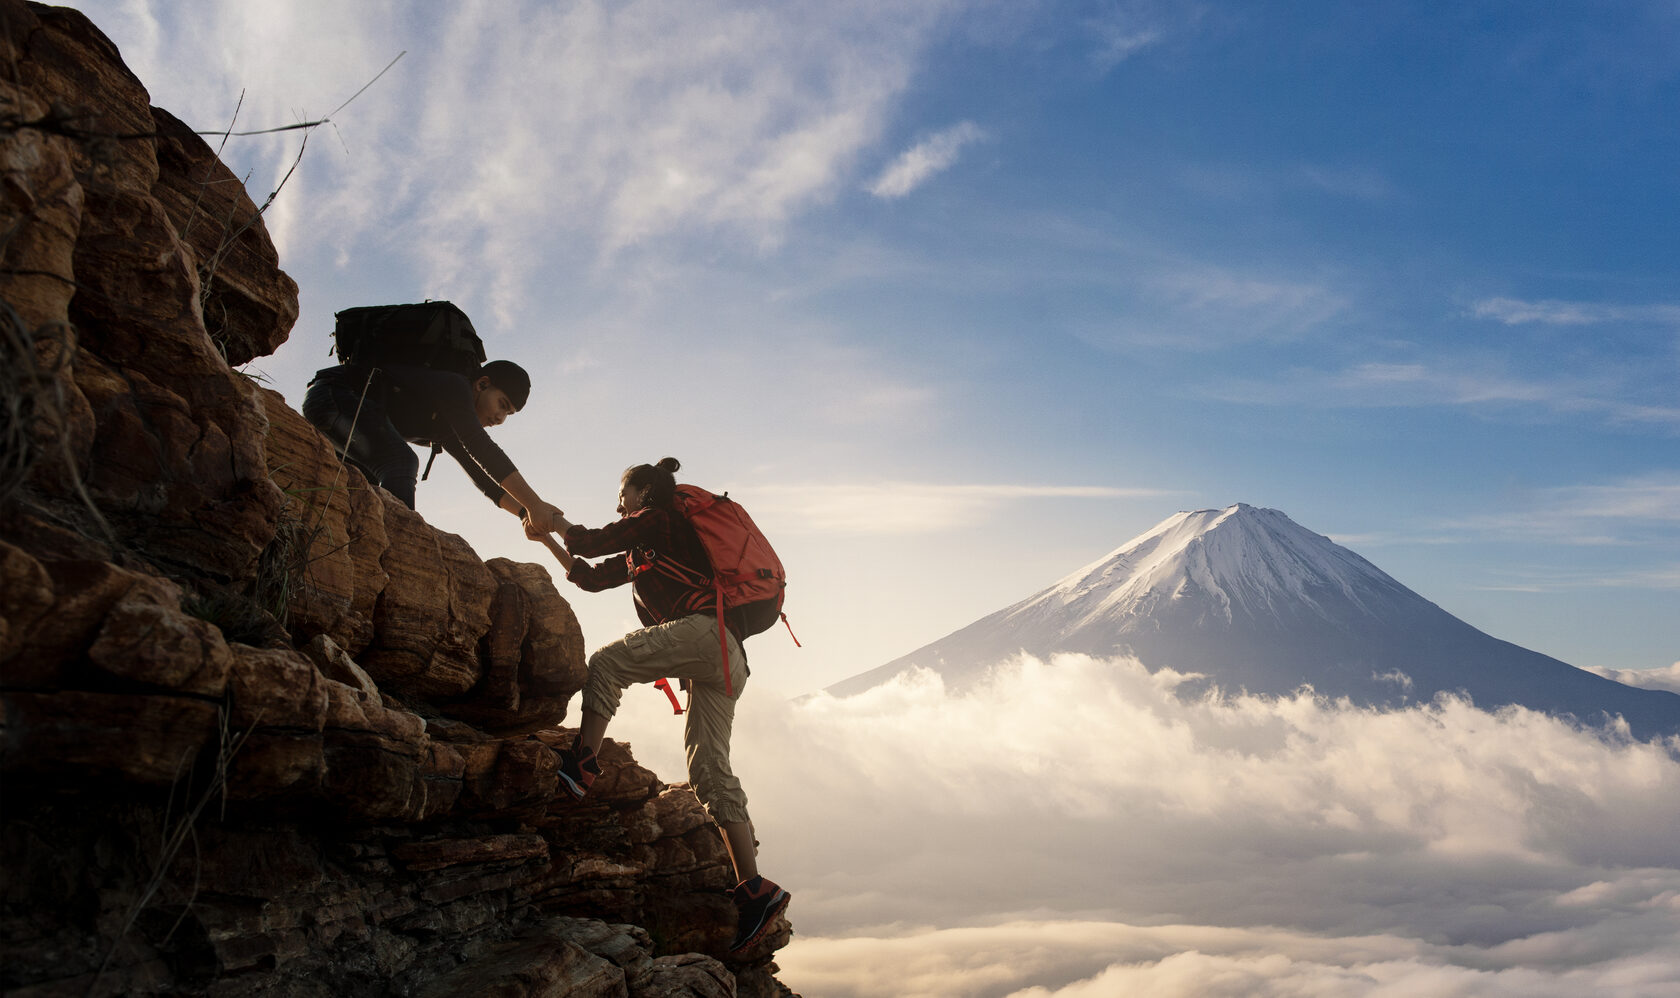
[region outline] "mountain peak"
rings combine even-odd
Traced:
[[[895,661],[828,687],[836,695],[856,694],[917,666],[934,670],[956,689],[977,681],[991,667],[1023,651],[1043,657],[1059,652],[1134,656],[1149,668],[1200,674],[1224,689],[1283,696],[1307,685],[1319,693],[1382,707],[1429,700],[1439,693],[1466,693],[1483,708],[1517,704],[1592,721],[1621,714],[1637,734],[1680,733],[1680,695],[1630,688],[1485,634],[1413,592],[1353,551],[1300,526],[1279,510],[1239,503],[1224,508],[1178,512],[1116,549],[1035,594]]]
[[[1048,591],[1012,609],[1024,610],[1037,601],[1058,598],[1068,613],[1086,621],[1132,612],[1145,612],[1162,601],[1202,598],[1229,622],[1235,615],[1269,613],[1290,602],[1324,614],[1323,595],[1334,592],[1369,613],[1361,593],[1401,588],[1397,582],[1353,552],[1299,526],[1281,511],[1239,503],[1225,508],[1179,512],[1095,562],[1059,580]]]

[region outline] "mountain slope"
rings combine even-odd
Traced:
[[[1357,554],[1297,525],[1280,511],[1240,504],[1224,509],[1178,513],[1106,556],[1037,593],[895,661],[828,687],[835,696],[858,693],[918,665],[938,672],[956,689],[971,684],[991,666],[1022,650],[1041,656],[1060,651],[1136,656],[1149,667],[1201,673],[1224,689],[1284,695],[1308,683],[1321,693],[1381,707],[1428,700],[1441,691],[1463,691],[1484,707],[1519,704],[1596,723],[1606,714],[1624,716],[1637,734],[1680,733],[1680,695],[1628,687],[1483,633],[1410,590]]]

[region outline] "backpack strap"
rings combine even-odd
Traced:
[[[732,678],[727,649],[728,631],[725,623],[723,589],[722,582],[718,573],[714,573],[714,585],[716,605],[716,617],[726,695],[733,700]]]
[[[734,693],[727,646],[729,633],[725,617],[722,573],[715,571],[711,575],[711,584],[719,637],[720,651],[726,694],[733,699]],[[667,557],[659,556],[638,567],[638,571],[653,570],[682,583],[698,589],[705,583],[707,577]],[[671,695],[667,688],[667,696]]]
[[[426,481],[432,466],[435,459],[442,450],[441,444],[434,442],[431,447],[431,450],[423,473],[420,478],[421,481]]]

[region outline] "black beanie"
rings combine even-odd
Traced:
[[[493,386],[500,389],[508,396],[516,411],[521,410],[528,399],[530,388],[530,378],[526,371],[515,363],[504,360],[496,360],[485,364],[480,370],[480,374],[489,378]]]

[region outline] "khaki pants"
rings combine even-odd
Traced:
[[[633,632],[590,655],[581,709],[609,718],[617,712],[623,689],[634,683],[651,683],[662,677],[688,679],[690,693],[685,736],[688,777],[699,800],[715,822],[749,821],[746,797],[730,766],[729,751],[736,702],[725,693],[715,613],[695,614]],[[738,698],[747,680],[744,653],[732,634],[728,639],[728,656],[734,692]]]

